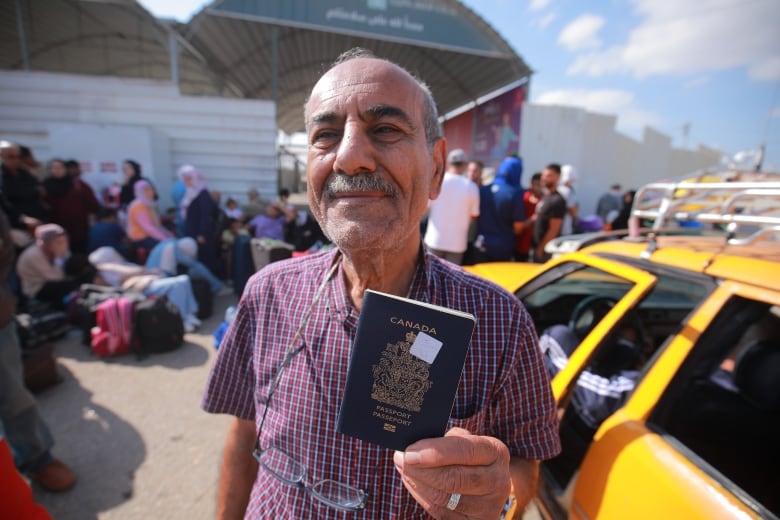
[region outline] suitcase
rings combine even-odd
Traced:
[[[32,348],[63,337],[69,330],[71,326],[68,316],[65,312],[53,309],[45,304],[34,303],[36,304],[28,306],[28,312],[16,315],[17,328],[20,341],[22,348]]]
[[[213,313],[213,305],[214,295],[211,289],[210,283],[205,278],[190,277],[190,280],[194,296],[198,304],[197,319],[204,320],[210,318]]]
[[[250,237],[241,235],[235,237],[233,248],[233,266],[232,274],[233,288],[236,295],[240,297],[248,279],[255,272],[251,249]]]
[[[264,238],[258,239],[253,237],[250,242],[251,244],[251,252],[255,271],[259,270],[270,263],[280,260],[290,258],[294,249],[294,245],[284,242]]]

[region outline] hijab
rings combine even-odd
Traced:
[[[134,187],[138,181],[142,180],[140,164],[132,160],[127,160],[123,162],[129,165],[133,171],[133,173],[122,185],[120,193],[120,203],[123,207],[128,205],[133,201]]]
[[[190,164],[184,165],[178,170],[178,177],[184,182],[191,181],[191,185],[187,185],[186,191],[180,203],[180,210],[182,218],[186,218],[187,209],[191,202],[199,195],[201,191],[206,190],[207,187],[203,173],[200,170]]]
[[[145,205],[153,209],[156,209],[155,201],[155,197],[148,197],[144,189],[152,184],[145,180],[138,180],[133,186],[134,191],[135,199],[139,201]]]
[[[64,197],[73,187],[73,180],[67,172],[66,170],[62,177],[57,177],[51,174],[43,181],[44,188],[48,197],[59,198]],[[58,159],[54,159],[49,163],[60,162],[65,168],[65,162]]]

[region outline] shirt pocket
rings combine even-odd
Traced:
[[[460,407],[456,405],[451,413],[448,423],[448,430],[455,427],[464,429],[475,435],[485,435],[486,429],[485,423],[487,415],[487,406],[475,407]]]

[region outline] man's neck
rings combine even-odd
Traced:
[[[359,311],[362,306],[363,295],[366,289],[370,289],[400,296],[406,297],[413,281],[421,253],[419,237],[417,241],[401,248],[387,249],[362,250],[357,252],[343,252],[343,270],[345,277],[345,283],[351,302]]]

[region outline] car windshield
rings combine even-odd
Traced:
[[[595,303],[596,296],[603,302],[617,302],[633,287],[633,282],[594,268],[573,262],[562,265],[552,272],[548,272],[539,279],[520,290],[517,295],[527,308],[539,332],[550,326],[558,324],[567,324],[576,319],[575,310],[586,298]]]

